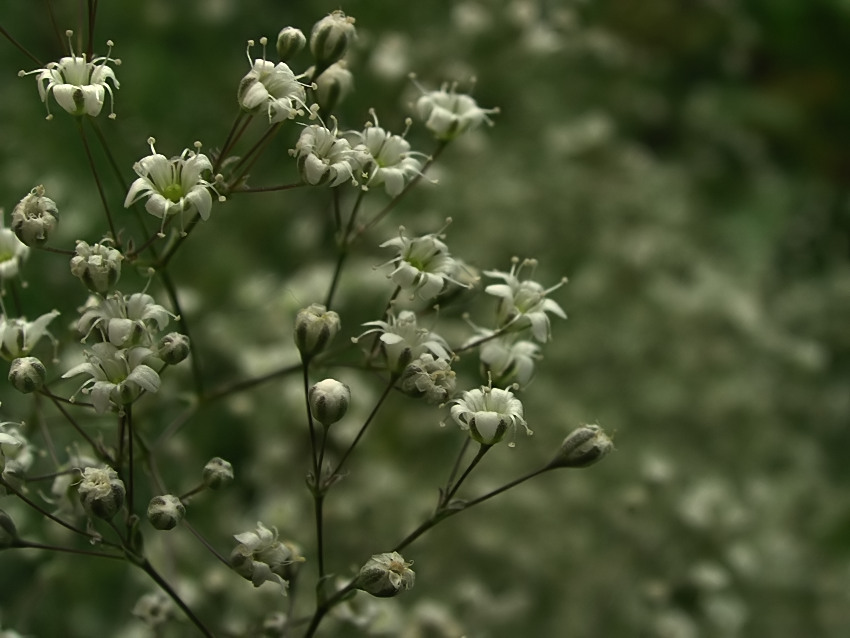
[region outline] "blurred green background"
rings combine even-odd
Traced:
[[[507,638],[517,636],[683,638],[846,636],[850,621],[850,504],[847,455],[850,444],[850,205],[846,184],[850,163],[850,3],[845,0],[643,0],[481,0],[402,3],[386,0],[296,3],[253,0],[152,1],[100,4],[94,38],[98,52],[110,37],[121,60],[115,122],[99,120],[130,180],[150,134],[169,157],[200,138],[207,149],[221,144],[236,114],[235,87],[248,69],[244,43],[293,24],[307,32],[314,21],[337,7],[357,18],[359,40],[349,59],[357,90],[340,108],[341,129],[359,128],[375,106],[382,125],[399,132],[418,92],[405,75],[412,70],[429,89],[448,79],[473,90],[480,106],[501,108],[494,128],[476,132],[449,148],[431,174],[440,184],[419,187],[358,251],[340,289],[345,338],[359,333],[358,323],[377,318],[387,293],[372,267],[389,258],[376,247],[402,223],[415,232],[433,232],[450,216],[447,242],[454,254],[481,269],[507,269],[513,255],[539,258],[538,280],[548,286],[567,274],[571,283],[553,295],[570,317],[553,325],[554,338],[523,401],[535,437],[492,452],[469,485],[471,495],[493,488],[548,459],[565,434],[580,423],[597,422],[615,435],[616,452],[590,470],[554,472],[445,523],[404,554],[415,561],[418,585],[396,603],[409,614],[404,634],[393,622],[396,600],[383,603],[385,635]],[[297,192],[234,197],[195,232],[173,265],[209,386],[267,371],[292,358],[291,316],[326,286],[332,264],[325,192]],[[189,485],[212,454],[231,460],[240,479],[230,491],[200,500],[189,518],[225,553],[231,536],[262,521],[311,550],[311,509],[302,481],[306,465],[298,381],[293,377],[245,393],[196,415],[162,454],[175,485]],[[394,396],[343,484],[329,498],[329,562],[342,572],[392,545],[431,508],[462,435],[430,408]],[[57,246],[99,239],[103,214],[71,119],[58,109],[47,123],[33,81],[14,75],[34,65],[4,40],[0,46],[0,202],[7,214],[33,185],[43,182],[62,213]],[[127,612],[149,585],[122,565],[88,565],[69,557],[2,553],[1,622],[31,636],[143,635]],[[219,610],[235,632],[257,612],[281,607],[277,596],[228,574],[180,531],[153,541],[203,614]],[[55,307],[63,311],[61,334],[86,295],[68,284],[65,258],[36,252],[27,263],[23,304],[30,319]],[[7,0],[0,8],[0,25],[44,61],[58,58],[61,50],[41,3]],[[296,177],[288,153],[300,128],[288,123],[252,176],[252,186],[286,183]],[[380,381],[344,369],[333,372],[352,386],[356,411],[364,417],[380,390]],[[146,411],[155,433],[180,411],[180,389],[169,384]],[[54,3],[59,29],[77,26],[77,3]],[[432,143],[420,125],[408,135],[415,148],[429,153]],[[4,420],[21,416],[9,408],[28,405],[3,390]],[[16,510],[19,528],[37,535],[41,523]],[[122,292],[141,290],[143,279],[125,271]],[[366,635],[347,625],[329,626],[328,635]],[[115,214],[122,215],[123,191],[111,182]]]

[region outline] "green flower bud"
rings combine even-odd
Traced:
[[[11,365],[8,377],[13,386],[22,393],[27,394],[39,389],[43,386],[46,374],[46,368],[38,358],[29,356],[31,357],[22,357],[14,359]]]
[[[299,311],[296,316],[295,323],[295,342],[303,358],[309,358],[320,352],[327,347],[339,331],[340,327],[339,315],[335,312],[326,310],[325,305],[311,304],[310,306]]]
[[[405,562],[402,556],[396,552],[373,555],[370,559],[361,569],[358,575],[356,583],[357,588],[377,597],[390,597],[395,596],[405,590],[411,589],[415,582],[415,572],[409,568],[412,563]]]
[[[311,413],[315,419],[327,427],[343,418],[349,407],[351,394],[348,386],[334,379],[326,379],[313,385],[308,392],[308,397]]]
[[[306,44],[306,37],[301,30],[293,27],[287,26],[279,32],[277,39],[276,46],[280,61],[285,63],[300,52]]]
[[[229,462],[219,457],[214,457],[208,461],[203,470],[203,484],[213,490],[216,490],[232,481],[234,477],[232,466]]]
[[[28,246],[40,245],[46,242],[49,236],[58,224],[58,210],[54,201],[44,196],[45,190],[43,185],[37,186],[14,207],[11,217],[11,228],[19,239]]]
[[[169,365],[175,365],[181,362],[187,358],[190,352],[190,342],[188,336],[177,332],[171,332],[162,337],[158,345],[157,356]]]
[[[107,467],[101,468],[88,467],[83,470],[83,479],[78,486],[78,491],[82,505],[88,514],[106,520],[111,519],[123,505],[126,491],[123,483],[112,468]]]
[[[613,443],[597,424],[583,425],[572,431],[564,440],[556,456],[549,464],[550,468],[564,467],[571,468],[581,468],[590,466],[599,461],[613,449]]]
[[[336,10],[315,24],[312,30],[310,40],[310,49],[320,70],[326,68],[343,57],[356,36],[353,18],[345,16],[344,12]]]
[[[185,515],[185,507],[178,497],[170,494],[152,497],[147,510],[147,517],[151,524],[158,530],[169,530],[174,528],[177,524]]]

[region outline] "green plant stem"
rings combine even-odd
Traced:
[[[35,549],[65,553],[102,558],[124,560],[126,557],[122,554],[108,554],[86,550],[50,545],[27,541],[22,539],[17,539],[11,546],[12,548],[29,549]]]
[[[355,223],[365,192],[361,189],[354,204],[345,230],[341,237],[338,256],[333,277],[325,302],[326,309],[330,310],[333,300],[343,269],[352,242],[351,238]],[[338,189],[334,189],[335,196]]]
[[[321,481],[320,470],[318,464],[318,448],[317,444],[314,420],[310,407],[309,396],[310,383],[309,382],[309,369],[310,359],[307,357],[302,357],[302,372],[303,386],[308,426],[311,444],[312,470],[314,484],[317,488]]]
[[[144,558],[136,564],[149,575],[157,584],[178,606],[203,635],[209,638],[215,638],[214,635],[195,614],[192,610],[182,599],[166,580],[161,576],[147,559]]]
[[[160,278],[175,312],[178,316],[181,332],[189,339],[190,353],[190,362],[195,389],[196,398],[204,397],[204,384],[200,361],[198,354],[198,350],[192,338],[188,322],[182,309],[176,287],[173,282],[170,275],[167,271],[164,270],[159,272]]]
[[[135,482],[134,478],[135,472],[134,445],[134,432],[132,416],[132,404],[128,404],[124,410],[124,415],[122,418],[123,423],[126,424],[127,436],[127,459],[128,467],[127,494],[128,512],[135,512],[134,503]]]
[[[318,580],[320,587],[325,575],[324,556],[323,510],[324,498],[324,493],[314,490],[314,505],[317,545],[317,558]],[[318,483],[321,479],[317,478]]]
[[[218,552],[206,538],[193,526],[184,518],[181,522],[181,525],[187,529],[212,555],[229,569],[233,569],[228,559]]]
[[[486,453],[492,448],[492,445],[481,444],[475,456],[460,477],[455,483],[445,494],[443,499],[444,505],[448,503],[461,486],[465,480],[481,460]]]
[[[84,148],[87,159],[94,178],[107,220],[111,235],[117,249],[121,250],[121,243],[114,224],[105,193],[95,165],[91,150],[86,137],[85,131],[80,118],[76,118],[77,125]]]
[[[102,446],[89,436],[63,406],[61,400],[44,387],[40,392],[42,395],[46,396],[52,401],[54,405],[77,432],[91,447],[97,456],[111,466],[116,465],[116,460],[104,450]]]
[[[304,635],[304,638],[312,638],[325,615],[350,592],[355,589],[356,578],[325,601],[318,605],[316,610]]]
[[[214,163],[212,172],[214,176],[220,168],[227,155],[240,138],[245,129],[251,120],[251,116],[245,121],[238,133],[236,131],[247,112],[240,110],[233,123],[226,139]]]

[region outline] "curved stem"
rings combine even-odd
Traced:
[[[104,190],[98,174],[90,148],[86,137],[85,130],[82,124],[81,118],[77,118],[77,124],[84,148],[87,159],[95,181],[96,185],[106,216],[111,235],[117,249],[121,250],[121,243],[117,233],[115,227]]]
[[[458,480],[455,483],[445,494],[443,499],[444,505],[447,504],[458,490],[464,481],[481,460],[486,453],[492,448],[492,445],[486,445],[481,443],[477,453]]]
[[[141,569],[147,573],[157,584],[178,606],[203,635],[209,638],[216,638],[213,634],[195,614],[171,586],[156,570],[146,558],[137,564]]]

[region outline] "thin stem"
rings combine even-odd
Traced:
[[[241,193],[250,193],[271,192],[289,190],[306,186],[307,184],[303,182],[299,182],[297,183],[265,187],[250,187],[252,188],[245,187],[230,191],[230,195]]]
[[[325,305],[327,309],[331,308],[332,301],[340,279],[344,264],[349,253],[349,248],[352,242],[352,233],[358,212],[365,193],[362,189],[359,192],[351,211],[346,229],[342,235],[339,249],[339,253],[333,277],[326,299]],[[335,188],[334,193],[338,191]]]
[[[102,446],[89,436],[63,406],[61,400],[44,387],[39,392],[43,395],[48,397],[80,436],[82,436],[101,460],[105,461],[108,465],[112,466],[116,465],[116,461],[104,450]]]
[[[480,446],[476,455],[472,460],[469,465],[451,489],[447,491],[444,497],[444,505],[447,504],[458,490],[464,481],[481,460],[486,453],[492,448],[492,445],[486,445],[482,443]]]
[[[310,437],[312,458],[312,470],[315,487],[321,482],[320,470],[318,463],[318,452],[314,421],[309,400],[309,358],[303,358],[302,373],[304,394],[308,425]]]
[[[44,64],[33,54],[20,43],[4,28],[0,24],[0,33],[16,48],[35,63],[39,67],[44,67]]]
[[[236,176],[230,180],[229,187],[231,188],[240,181],[257,160],[266,146],[271,140],[280,128],[280,121],[271,126],[241,159],[234,169],[234,174],[241,170]]]
[[[317,552],[318,574],[319,584],[325,576],[324,557],[324,545],[323,522],[323,510],[324,494],[317,490],[314,494],[314,504],[317,544]],[[317,478],[317,482],[321,479]]]
[[[27,541],[22,539],[18,539],[10,546],[14,548],[29,549],[36,549],[96,557],[103,558],[123,560],[126,558],[124,554],[109,554],[73,548],[50,545]]]
[[[355,589],[356,579],[354,579],[328,599],[318,606],[303,637],[306,638],[312,638],[325,615],[351,591]]]
[[[81,118],[77,118],[77,123],[87,159],[95,181],[97,188],[107,219],[111,235],[115,243],[117,249],[121,250],[121,243],[115,228],[105,193],[96,168],[81,120]]]
[[[166,592],[198,629],[203,635],[209,638],[215,638],[213,634],[195,614],[165,579],[161,576],[147,559],[143,559],[138,565],[144,571],[156,582],[158,586]]]
[[[445,486],[442,492],[444,494],[448,494],[460,468],[461,463],[472,440],[471,437],[466,436],[458,455],[450,473]],[[438,506],[443,504],[443,497],[441,494],[441,498],[438,504]]]
[[[195,389],[195,393],[198,398],[203,397],[204,393],[204,386],[203,379],[198,351],[191,336],[190,330],[181,306],[176,288],[168,272],[164,270],[159,272],[160,278],[176,314],[178,315],[178,319],[182,333],[189,338],[190,354],[190,362]]]
[[[134,477],[135,473],[134,466],[134,431],[132,417],[132,404],[126,405],[124,415],[121,419],[126,423],[128,442],[128,471],[127,494],[128,512],[135,512],[134,503]]]
[[[215,161],[212,172],[215,175],[221,167],[222,162],[226,159],[226,155],[238,141],[253,117],[248,115],[248,119],[243,124],[237,134],[237,129],[242,119],[246,116],[246,112],[240,110],[232,125],[224,144]]]
[[[221,555],[202,534],[184,518],[181,523],[205,548],[213,554],[213,556],[230,569],[233,569],[228,559]]]

